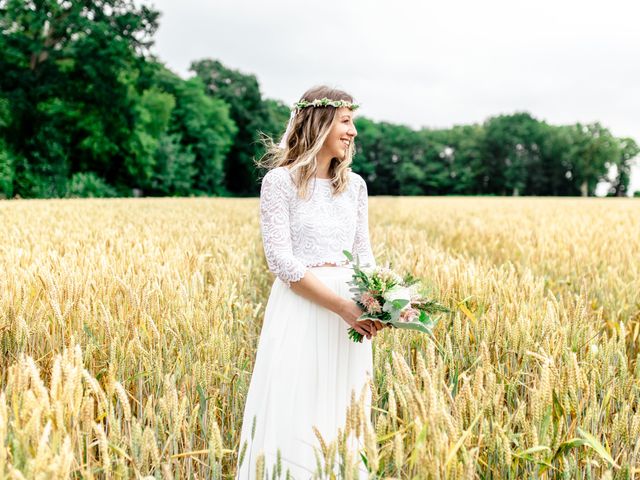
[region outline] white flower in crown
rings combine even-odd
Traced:
[[[350,102],[343,100],[332,100],[326,97],[320,99],[316,99],[310,102],[306,100],[303,100],[294,104],[294,108],[296,108],[300,110],[309,107],[328,106],[332,106],[337,108],[342,107],[347,107],[352,110],[356,110],[360,105]]]

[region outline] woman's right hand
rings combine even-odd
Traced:
[[[345,322],[357,332],[369,339],[377,334],[377,331],[383,329],[385,325],[378,321],[366,320],[357,320],[364,312],[355,301],[344,299],[338,311],[339,315],[343,318]]]

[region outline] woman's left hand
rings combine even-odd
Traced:
[[[376,332],[381,330],[388,326],[391,326],[388,324],[386,324],[377,320],[375,320],[371,322],[373,323],[375,328],[376,328]]]
[[[378,332],[384,328],[385,324],[381,322],[376,320],[367,319],[365,320],[360,320],[359,323],[361,324],[365,324],[369,327],[370,335],[367,335],[367,338],[370,339],[376,336]]]

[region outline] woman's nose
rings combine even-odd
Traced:
[[[358,134],[356,129],[354,128],[356,127],[353,127],[346,133],[351,136],[355,138],[357,135]]]

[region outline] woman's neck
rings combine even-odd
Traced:
[[[321,150],[316,156],[317,163],[317,167],[316,176],[320,178],[330,178],[330,167],[332,158],[331,155],[324,154]]]

